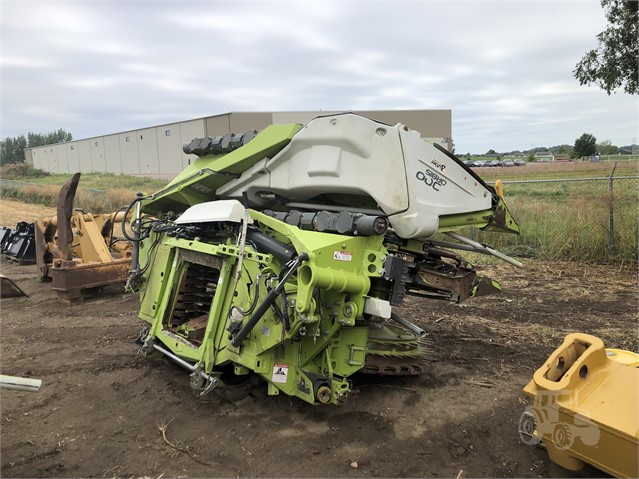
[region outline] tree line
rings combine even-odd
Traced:
[[[70,141],[73,139],[72,134],[61,128],[56,131],[50,132],[45,134],[28,132],[26,137],[22,134],[16,137],[8,137],[0,142],[0,165],[24,163],[24,149],[39,146]]]
[[[530,150],[522,151],[515,151],[500,153],[496,152],[494,149],[490,149],[485,155],[520,155],[523,153],[527,154],[529,158],[534,159],[536,153],[549,151],[554,154],[567,154],[572,158],[576,159],[584,157],[592,156],[597,154],[606,156],[609,155],[615,155],[619,153],[619,147],[612,144],[611,140],[607,139],[598,143],[595,136],[589,133],[585,133],[576,139],[573,145],[559,145],[551,147],[537,147]],[[469,152],[466,156],[472,156]]]

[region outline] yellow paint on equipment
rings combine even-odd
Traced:
[[[639,354],[629,351],[624,350],[607,348],[606,351],[608,358],[626,365],[633,367],[639,367]]]
[[[639,355],[632,352],[612,349],[606,350],[602,339],[586,334],[574,333],[567,336],[562,344],[534,374],[533,379],[524,389],[530,400],[534,417],[534,430],[529,435],[543,442],[546,446],[551,460],[563,467],[572,470],[580,470],[586,462],[616,477],[638,477],[639,447],[639,367]]]
[[[503,184],[501,180],[499,179],[495,181],[495,185],[494,186],[495,190],[500,198],[505,201],[504,191],[503,188]]]

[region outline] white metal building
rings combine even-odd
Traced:
[[[322,111],[305,112],[234,112],[118,133],[25,149],[25,162],[51,173],[100,172],[170,178],[175,176],[186,167],[195,156],[183,154],[182,145],[197,137],[217,136],[229,133],[240,133],[250,129],[262,129],[271,124],[305,123],[317,116],[338,113]],[[383,111],[360,111],[355,113],[392,125],[400,123],[420,132],[424,139],[438,143],[450,150],[452,146],[452,110],[387,110]]]

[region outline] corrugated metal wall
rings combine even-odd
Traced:
[[[118,174],[122,174],[122,166],[120,144],[120,140],[119,135],[115,134],[115,135],[106,135],[103,140],[106,162],[106,167],[105,171],[109,173]]]
[[[91,157],[91,145],[93,141],[94,145],[97,142],[104,141],[100,138],[96,138],[94,139],[89,139],[78,141],[78,148],[79,162],[80,172],[86,173],[93,172]],[[69,173],[74,173],[72,172],[66,172]]]
[[[139,164],[139,169],[141,174],[160,173],[160,166],[158,146],[158,137],[156,128],[146,128],[148,129],[137,130],[135,134],[137,141]]]
[[[252,129],[260,130],[271,124],[294,123],[305,123],[317,116],[333,114],[339,112],[236,112],[124,132],[53,145],[25,149],[25,159],[36,167],[52,173],[101,172],[120,174],[158,176],[170,178],[182,171],[196,156],[183,154],[182,145],[198,137],[217,136],[232,132],[239,133]],[[399,122],[421,132],[422,137],[433,139],[446,146],[452,135],[452,115],[450,110],[421,110],[399,111],[364,111],[356,113],[393,125]]]

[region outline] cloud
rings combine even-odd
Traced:
[[[596,34],[605,28],[605,20],[598,2],[316,2],[310,1],[270,2],[3,2],[2,103],[2,137],[33,131],[49,131],[63,126],[79,138],[233,111],[304,110],[453,109],[453,137],[459,151],[507,150],[545,144],[572,143],[584,130],[619,144],[629,144],[637,134],[636,99],[624,94],[608,95],[595,88],[581,87],[571,74],[575,64],[586,51],[596,46]]]
[[[53,63],[45,59],[34,57],[29,58],[23,57],[16,57],[4,55],[0,59],[0,64],[4,70],[4,68],[10,68],[21,69],[25,68],[30,69],[37,69],[50,68],[53,64]]]

